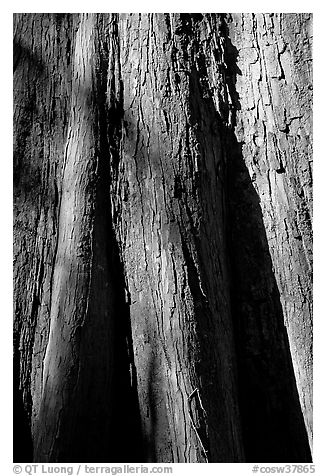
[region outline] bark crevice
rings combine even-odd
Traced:
[[[237,353],[239,396],[246,460],[251,462],[268,461],[311,461],[311,457],[307,433],[300,404],[279,292],[273,268],[259,197],[251,179],[248,168],[242,153],[243,144],[238,142],[235,132],[237,111],[241,111],[240,100],[236,87],[237,74],[241,74],[237,64],[238,51],[229,38],[226,20],[223,19],[221,31],[225,39],[224,59],[225,63],[225,79],[231,101],[232,122],[225,120],[222,135],[227,156],[228,252],[230,263],[230,279],[231,301]]]
[[[31,461],[33,449],[35,462],[236,462],[311,462],[306,427],[311,439],[311,177],[309,123],[309,16],[274,14],[17,14],[15,18],[14,75],[16,141],[14,149],[15,221],[15,314],[14,333],[15,461]]]

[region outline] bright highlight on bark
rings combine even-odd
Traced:
[[[312,429],[312,172],[311,14],[14,14],[14,171],[15,399],[15,461],[62,462],[304,462],[311,461]]]

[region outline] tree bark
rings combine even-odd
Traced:
[[[140,413],[148,461],[241,461],[243,457],[236,385],[234,348],[228,291],[225,233],[225,201],[223,181],[224,160],[215,110],[211,98],[204,99],[200,84],[199,62],[202,54],[199,41],[203,41],[208,31],[197,29],[196,19],[163,15],[121,15],[119,23],[120,49],[119,79],[123,84],[123,115],[121,119],[120,156],[113,194],[115,226],[124,262],[138,381]]]
[[[23,349],[22,366],[29,360],[29,368],[23,369],[23,377],[34,379],[30,386],[23,386],[27,399],[32,400],[31,408],[26,408],[31,416],[35,458],[39,461],[78,461],[82,453],[85,459],[105,460],[111,407],[107,403],[111,398],[113,330],[113,304],[109,233],[109,198],[105,189],[108,177],[109,164],[101,132],[101,96],[103,88],[95,68],[100,69],[95,15],[83,15],[79,18],[43,16],[27,16],[31,37],[24,35],[24,42],[30,40],[31,45],[20,47],[32,52],[33,41],[38,45],[52,45],[60,42],[60,51],[49,52],[48,62],[40,52],[40,59],[29,58],[31,69],[37,60],[44,71],[44,84],[40,85],[41,94],[35,89],[36,104],[31,117],[32,127],[39,121],[42,127],[49,126],[47,133],[38,132],[39,143],[32,142],[31,161],[27,166],[47,171],[57,164],[51,163],[52,153],[33,161],[35,153],[41,150],[49,137],[62,147],[58,156],[62,159],[53,173],[46,177],[41,173],[40,190],[34,190],[37,200],[32,213],[19,207],[18,214],[27,220],[35,217],[31,230],[40,234],[40,228],[44,227],[45,236],[36,236],[31,246],[35,248],[26,258],[33,274],[29,281],[35,288],[27,339],[23,328],[20,345]],[[54,108],[53,115],[62,106],[52,105],[57,94],[51,90],[50,74],[52,67],[57,76],[53,79],[59,100],[69,104],[63,114],[69,121],[59,141],[55,134],[56,119],[36,118],[38,104],[47,110],[48,103]],[[43,218],[45,205],[49,200],[47,182],[51,182],[56,194],[52,199],[50,228]],[[44,279],[44,251],[39,252],[39,246],[51,256],[49,272]],[[18,87],[35,87],[31,78],[22,78],[16,75]],[[74,29],[75,33],[73,51],[66,51],[68,41],[70,46]],[[61,94],[62,78],[67,80],[66,89]],[[42,36],[38,41],[32,33],[35,28]],[[24,180],[33,179],[34,171],[30,170]],[[20,278],[30,277],[17,267]],[[62,56],[66,58],[57,65],[51,63]],[[17,233],[18,239],[26,239],[25,233]],[[22,244],[18,243],[18,252],[25,251]],[[23,301],[20,290],[16,290],[19,301]],[[67,31],[67,45],[61,43]],[[43,319],[49,329],[46,336]],[[46,314],[41,314],[44,305]],[[22,180],[18,188],[22,191]],[[22,252],[19,259],[25,258]]]
[[[43,360],[48,338],[52,285],[57,237],[57,220],[62,167],[67,129],[67,121],[70,97],[70,80],[69,69],[71,37],[64,33],[70,29],[71,17],[58,18],[50,15],[18,15],[14,16],[14,229],[14,293],[15,314],[14,331],[15,355],[19,369],[15,394],[17,399],[23,406],[26,420],[34,433],[35,420],[39,410],[41,397]],[[16,448],[25,447],[23,440],[21,445],[16,444]],[[17,430],[15,438],[20,434]]]
[[[310,15],[142,14],[16,14],[14,20],[14,72],[15,286],[15,414],[24,421],[25,432],[16,449],[32,440],[34,462],[124,461],[173,462],[311,461],[307,432],[311,441],[311,213],[310,136]],[[17,461],[27,455],[16,450]]]
[[[312,34],[312,14],[283,14],[245,15],[231,15],[227,21],[230,38],[228,42],[229,56],[236,56],[238,73],[233,93],[237,102],[235,135],[238,142],[242,144],[242,154],[248,177],[253,185],[252,190],[258,195],[270,256],[286,327],[301,406],[311,446],[312,442],[312,227],[312,52],[311,44]]]

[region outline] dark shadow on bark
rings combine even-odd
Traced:
[[[226,197],[226,226],[223,231],[227,238],[227,256],[229,271],[231,305],[236,351],[236,363],[238,370],[238,397],[245,455],[245,460],[249,462],[311,462],[311,456],[294,374],[289,345],[279,293],[274,273],[258,195],[251,181],[241,148],[234,133],[236,114],[240,104],[235,85],[237,75],[241,73],[237,65],[238,52],[229,39],[223,14],[221,18],[220,34],[224,39],[224,80],[227,84],[232,103],[226,98],[220,102],[221,115],[217,113],[208,84],[205,53],[198,49],[195,64],[190,75],[190,116],[200,147],[201,160],[205,163],[205,156],[210,153],[207,147],[215,147],[217,160],[223,155],[219,168],[219,187],[225,187],[225,192],[215,198],[219,201]],[[209,384],[210,370],[204,368],[205,362],[213,363],[214,353],[210,350],[212,342],[206,337],[208,327],[218,341],[218,333],[214,333],[209,312],[211,306],[197,297],[196,285],[192,293],[198,305],[196,310],[200,343],[203,365],[198,368],[202,376],[203,406],[207,407],[209,432],[214,433],[219,426],[227,428],[221,421],[214,423],[214,410],[211,405],[214,393],[206,393]],[[203,165],[199,179],[201,203],[204,208],[210,195],[208,191],[212,180]],[[199,251],[204,246],[208,231],[215,229],[209,224],[203,223],[195,245]],[[207,140],[211,134],[218,137]],[[191,266],[187,264],[189,274]],[[203,271],[206,264],[202,263]],[[220,353],[223,346],[219,345]]]
[[[246,460],[250,462],[307,462],[311,460],[308,442],[298,395],[279,293],[274,274],[258,196],[253,186],[246,166],[241,154],[241,144],[238,144],[233,133],[229,131],[228,138],[228,150],[232,151],[228,159],[229,233],[229,252],[231,276],[231,301],[234,324],[239,374],[239,397],[246,455]]]
[[[147,388],[148,396],[148,407],[150,422],[150,432],[146,440],[146,461],[151,462],[158,462],[155,452],[156,442],[156,435],[158,419],[156,403],[156,398],[154,386],[153,382],[155,382],[156,378],[156,360],[157,360],[154,349],[152,349],[152,353],[148,367],[148,375]]]
[[[200,76],[206,74],[204,70],[193,71],[192,92],[205,104],[204,108],[214,120],[225,153],[226,171],[221,172],[227,185],[228,217],[228,230],[232,310],[237,353],[239,397],[246,461],[265,462],[303,462],[311,460],[310,453],[296,386],[278,289],[274,275],[258,196],[252,183],[241,150],[234,133],[217,114],[211,97],[201,94]],[[124,268],[115,236],[109,198],[109,185],[119,164],[119,145],[123,115],[121,97],[116,106],[107,112],[104,106],[106,102],[105,91],[106,77],[100,83],[98,100],[100,135],[99,149],[101,168],[100,200],[97,204],[106,218],[107,251],[103,254],[109,257],[110,279],[113,283],[115,299],[115,335],[114,348],[115,362],[113,379],[112,426],[112,438],[102,444],[103,454],[91,461],[126,462],[144,462],[144,442],[141,435],[136,372],[134,361],[129,306],[125,293],[126,288]],[[18,462],[24,458],[29,461],[31,449],[29,435],[21,405],[21,398],[18,383],[15,379],[15,454]],[[225,30],[227,50],[226,59],[227,63],[226,76],[235,111],[240,106],[235,89],[236,61],[237,52],[230,43]],[[198,316],[205,316],[200,325],[203,355],[210,356],[206,338],[209,321],[215,316],[206,316],[207,305],[203,299],[198,282],[190,281],[194,297],[198,292],[197,307]],[[74,441],[75,455],[79,462],[84,460],[84,448],[90,454],[87,444],[94,445],[88,438],[86,426],[78,441]],[[209,368],[203,382],[209,385]],[[194,265],[188,259],[190,276]],[[153,408],[153,426],[155,430],[155,408]],[[85,414],[87,414],[88,401],[85,401]],[[103,65],[103,71],[107,71],[107,65]],[[17,376],[17,364],[13,373]],[[149,372],[149,386],[152,377]]]
[[[137,386],[137,375],[134,358],[130,313],[130,298],[128,289],[125,279],[125,271],[115,231],[116,210],[112,209],[109,199],[107,212],[110,217],[109,245],[111,249],[112,280],[114,289],[115,303],[115,325],[113,387],[112,416],[112,438],[110,442],[109,462],[143,462],[145,451],[141,425]],[[98,103],[100,131],[100,151],[107,164],[107,178],[104,193],[108,196],[115,193],[114,187],[117,181],[120,158],[120,147],[123,119],[123,86],[120,77],[113,77],[110,92],[110,97],[106,97],[108,66],[109,53],[105,42],[102,46],[100,57],[101,65],[98,79],[100,92],[97,99]],[[117,19],[115,18],[114,27],[118,36]],[[99,28],[101,28],[101,19],[99,14],[98,19]]]
[[[137,386],[137,376],[133,353],[133,347],[130,317],[129,305],[125,280],[125,275],[117,243],[114,238],[112,249],[112,264],[114,272],[115,302],[115,330],[114,351],[113,390],[112,413],[113,417],[112,426],[112,440],[110,443],[110,457],[109,462],[117,462],[132,463],[144,462],[144,445],[141,427]]]
[[[45,66],[40,58],[36,54],[31,52],[30,49],[25,46],[20,42],[14,38],[13,49],[13,72],[15,72],[17,68],[24,64],[25,61],[27,61],[29,66],[36,74],[41,75],[45,72]]]
[[[219,175],[219,185],[226,191],[215,199],[222,210],[219,201],[225,199],[225,219],[220,219],[227,241],[226,260],[229,273],[231,304],[231,310],[236,351],[233,363],[237,374],[236,400],[239,404],[242,435],[237,439],[242,440],[245,452],[244,460],[250,462],[310,462],[311,457],[296,385],[279,293],[273,270],[259,199],[251,180],[238,142],[234,133],[236,113],[240,106],[235,87],[236,75],[241,73],[236,63],[237,51],[231,43],[223,26],[220,33],[225,36],[226,52],[226,65],[224,73],[233,104],[228,104],[226,97],[221,117],[217,112],[208,84],[205,56],[199,51],[196,57],[196,66],[190,72],[190,125],[194,131],[200,147],[202,164],[198,178],[200,204],[204,210],[211,195],[207,190],[214,187],[211,181],[216,180],[205,169],[205,154],[210,154],[213,147],[217,159],[216,168]],[[231,352],[227,342],[222,342],[221,334],[223,317],[213,314],[212,310],[219,310],[211,294],[211,302],[207,302],[198,281],[198,272],[189,248],[194,245],[200,257],[202,249],[211,242],[219,243],[218,239],[207,240],[208,233],[214,229],[212,222],[203,224],[198,233],[193,223],[182,183],[183,178],[178,178],[174,186],[174,198],[180,200],[186,218],[181,231],[184,258],[187,266],[188,282],[193,297],[200,348],[201,362],[196,363],[201,380],[201,396],[207,415],[207,422],[200,424],[210,462],[225,461],[235,461],[241,453],[234,442],[228,412],[215,411],[218,407],[227,409],[229,395],[224,386],[228,381],[227,368],[228,357],[221,354]],[[229,435],[223,435],[225,442],[216,451],[216,442],[220,441],[219,428],[229,429]],[[152,370],[148,375],[150,394],[154,395]],[[151,166],[161,163],[153,152],[151,156]],[[190,25],[182,23],[178,27],[179,34]],[[155,426],[155,408],[151,412]],[[209,281],[212,277],[205,276],[204,283]],[[232,341],[228,330],[225,335]],[[222,396],[216,389],[223,389]]]
[[[242,144],[238,142],[234,133],[234,122],[231,128],[224,126],[222,121],[221,126],[221,136],[224,140],[227,168],[228,230],[231,285],[231,301],[237,352],[240,408],[243,427],[243,438],[247,462],[311,462],[311,456],[294,374],[286,328],[277,284],[274,274],[259,198],[250,176],[242,154]],[[234,121],[236,112],[240,107],[235,85],[238,68],[236,63],[238,52],[229,39],[227,25],[223,21],[221,31],[225,38],[226,78],[232,101]]]
[[[26,195],[35,195],[39,192],[41,180],[40,179],[41,172],[30,164],[24,163],[24,157],[30,152],[26,150],[30,140],[33,126],[33,117],[37,115],[37,103],[36,99],[37,95],[37,91],[36,84],[43,76],[46,70],[45,66],[40,58],[35,54],[30,52],[29,48],[21,44],[18,40],[14,40],[13,55],[14,73],[18,74],[20,69],[25,68],[28,73],[28,87],[21,84],[21,88],[25,87],[27,93],[24,97],[22,103],[15,105],[19,107],[18,122],[14,124],[15,130],[14,139],[13,166],[14,164],[13,173],[14,185],[16,189],[21,188]],[[20,77],[22,81],[26,81],[26,77],[21,73]]]
[[[86,107],[92,107],[96,111],[93,124],[95,137],[99,138],[97,146],[98,166],[96,177],[95,228],[93,248],[100,250],[96,252],[97,261],[93,263],[94,273],[101,264],[101,259],[107,259],[107,279],[113,295],[113,339],[108,339],[108,344],[113,341],[113,372],[110,391],[106,393],[109,397],[105,411],[101,416],[95,409],[96,405],[94,400],[91,406],[86,399],[79,402],[78,414],[82,417],[77,419],[79,431],[74,431],[74,440],[70,449],[59,461],[124,463],[143,461],[143,457],[137,387],[137,378],[134,360],[128,295],[124,269],[114,230],[114,218],[110,201],[110,189],[119,165],[119,137],[122,117],[119,103],[108,109],[106,93],[107,79],[105,73],[109,70],[105,53],[102,50],[99,54],[101,62],[94,95],[91,101],[89,91],[80,90],[79,94],[85,94],[89,99]],[[106,376],[98,380],[96,392],[103,385],[103,392],[107,391],[105,384]],[[81,376],[83,380],[83,388],[87,389],[91,376],[86,374]],[[86,358],[81,354],[81,362]],[[65,416],[69,421],[69,413]],[[97,105],[92,104],[93,99]]]
[[[19,383],[20,364],[19,339],[14,339],[13,377],[13,462],[18,463],[26,462],[24,463],[32,462],[33,458],[33,447],[30,426],[30,418],[24,406],[23,399],[23,393],[20,388]]]
[[[100,415],[98,409],[86,399],[82,403],[74,406],[72,399],[69,403],[71,410],[71,421],[64,421],[65,431],[72,434],[67,446],[58,449],[58,462],[143,462],[137,391],[137,381],[135,367],[133,360],[133,350],[130,323],[129,305],[126,301],[123,267],[113,229],[109,194],[110,182],[110,149],[107,136],[107,120],[114,121],[114,114],[108,115],[105,109],[106,99],[106,80],[100,71],[98,80],[97,111],[98,117],[93,126],[98,127],[97,134],[99,138],[98,151],[99,163],[95,217],[94,247],[100,247],[109,269],[108,279],[113,287],[115,322],[113,345],[114,363],[112,387],[113,401],[107,401],[108,413],[112,414],[109,431],[107,412]],[[20,357],[17,345],[15,347],[14,372],[14,462],[33,461],[33,452],[30,427],[30,417],[24,407],[22,393],[19,389],[19,363]],[[14,171],[16,188],[15,193],[24,193],[30,200],[37,201],[40,195],[40,189],[46,185],[42,183],[41,173],[34,173],[32,162],[23,165],[28,168],[28,173],[24,174],[21,160],[17,160],[17,165]],[[18,157],[23,157],[30,134],[35,104],[36,91],[32,86],[33,95],[25,99],[23,113],[16,127],[19,134],[16,152]],[[42,74],[44,70],[40,61],[16,42],[14,50],[16,68],[25,57],[34,73]],[[81,376],[81,388],[85,395],[92,394],[93,378],[88,383],[86,374]],[[106,392],[107,375],[97,381],[97,386]],[[87,356],[82,356],[81,360],[87,368]],[[107,65],[103,65],[103,71],[107,71]],[[97,251],[97,260],[101,254]],[[99,430],[94,433],[95,426]],[[91,346],[96,347],[94,341]]]
[[[15,38],[13,44],[13,72],[18,74],[21,68],[26,68],[31,79],[29,83],[28,92],[21,102],[13,105],[18,108],[17,120],[14,125],[13,172],[14,198],[18,200],[22,197],[32,203],[36,202],[41,191],[41,171],[31,163],[27,165],[24,159],[30,153],[28,146],[31,136],[36,105],[36,89],[35,84],[36,78],[42,78],[46,69],[42,61],[37,55],[30,52],[29,48],[23,45]],[[32,295],[33,302],[30,316],[22,316],[18,310],[14,322],[13,394],[13,462],[33,462],[33,448],[31,432],[31,422],[32,400],[30,392],[30,373],[25,373],[24,382],[20,382],[21,366],[20,337],[22,325],[22,319],[29,319],[32,338],[34,340],[34,331],[36,323],[38,302],[38,296]],[[31,362],[31,351],[27,355],[25,346],[25,366],[29,366]],[[18,205],[16,212],[15,225],[19,228],[20,222],[19,218],[20,208]],[[27,78],[21,74],[22,81]],[[34,348],[31,343],[30,349]],[[24,230],[26,236],[28,231]]]
[[[225,181],[225,168],[223,142],[223,132],[220,127],[221,123],[208,88],[205,56],[198,52],[196,62],[190,73],[189,87],[190,115],[190,125],[197,140],[200,164],[199,170],[196,174],[201,218],[198,230],[191,224],[193,239],[197,251],[200,270],[199,274],[183,239],[183,251],[187,267],[188,281],[194,302],[196,325],[201,358],[196,364],[201,383],[200,394],[207,417],[200,424],[200,433],[205,436],[201,439],[209,462],[243,462],[242,436],[239,426],[239,412],[235,384],[236,364],[233,345],[233,331],[229,316],[227,262],[225,243],[225,195],[224,191]],[[190,223],[192,222],[191,215],[188,211]]]

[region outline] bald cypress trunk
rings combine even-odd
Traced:
[[[15,231],[15,407],[18,439],[20,420],[26,430],[15,444],[17,461],[27,456],[18,450],[33,441],[28,457],[37,462],[108,461],[183,462],[310,461],[307,433],[311,436],[311,305],[310,258],[311,232],[308,210],[311,205],[309,116],[312,112],[306,87],[311,79],[306,60],[309,56],[309,15],[145,14],[30,14],[14,16]],[[301,57],[298,53],[296,27],[304,44]],[[301,110],[294,112],[291,96]],[[291,234],[295,227],[300,235]]]
[[[270,314],[277,314],[283,335],[288,338],[299,398],[309,439],[312,447],[312,48],[312,14],[266,14],[262,15],[232,15],[227,18],[226,25],[229,35],[227,42],[228,68],[236,79],[235,84],[230,80],[233,99],[236,111],[234,134],[237,141],[241,146],[241,154],[236,153],[230,173],[233,216],[230,227],[234,230],[233,249],[238,250],[234,262],[235,271],[246,270],[244,279],[235,284],[235,302],[237,308],[246,306],[245,312],[240,310],[240,315],[249,314],[255,321],[258,315],[264,329],[271,324]],[[287,388],[288,376],[281,371],[274,377],[281,389]],[[281,355],[276,349],[282,342],[272,343],[266,334],[263,353],[272,345],[277,355]],[[245,242],[253,245],[247,249],[250,264],[243,265]],[[239,319],[240,345],[244,350],[244,329]],[[271,302],[272,294],[277,300],[277,309]],[[274,402],[270,417],[275,423]],[[290,408],[281,418],[285,420],[291,412]],[[267,368],[263,366],[259,372],[266,375]],[[250,394],[247,378],[244,385]],[[245,352],[248,358],[251,353],[247,348]],[[239,165],[242,171],[241,179],[238,171]],[[251,196],[251,209],[247,200]],[[247,333],[251,326],[246,325]],[[251,412],[247,419],[252,420]],[[265,229],[258,233],[256,229]],[[256,393],[256,386],[251,390]],[[252,353],[257,355],[257,349]]]

